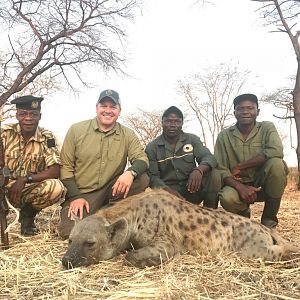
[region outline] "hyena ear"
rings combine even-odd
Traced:
[[[107,225],[107,229],[110,235],[112,244],[117,245],[122,245],[127,235],[128,227],[128,223],[126,219],[124,218],[119,219],[119,220],[108,226]]]

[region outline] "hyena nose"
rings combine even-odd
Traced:
[[[69,256],[65,255],[62,259],[62,264],[65,269],[72,269],[73,267],[73,263],[72,265],[71,258]]]

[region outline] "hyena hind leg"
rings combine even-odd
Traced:
[[[132,250],[127,253],[125,257],[125,262],[127,265],[142,268],[160,265],[165,262],[172,258],[177,252],[172,244],[168,242],[164,241],[157,241],[159,242],[154,242],[147,246],[136,250]]]

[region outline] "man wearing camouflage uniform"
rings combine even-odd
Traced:
[[[26,96],[22,96],[10,102],[16,105],[16,117],[19,123],[4,125],[2,129],[2,136],[4,144],[5,164],[10,169],[10,180],[8,184],[8,198],[12,205],[20,209],[21,234],[28,236],[37,234],[39,232],[34,222],[34,218],[39,211],[53,204],[63,197],[65,190],[63,185],[58,179],[60,171],[60,159],[58,150],[54,136],[51,132],[38,126],[39,121],[41,117],[41,105],[42,97]]]

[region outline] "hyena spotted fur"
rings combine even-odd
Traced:
[[[110,207],[99,210],[96,214],[90,216],[77,223],[70,234],[68,249],[62,260],[64,267],[68,268],[87,265],[114,257],[124,250],[128,250],[125,259],[128,264],[141,268],[158,265],[168,260],[178,253],[203,254],[209,253],[215,255],[222,253],[236,252],[246,258],[260,258],[264,260],[277,260],[291,252],[298,252],[299,248],[295,247],[281,237],[275,232],[254,221],[225,211],[221,209],[215,210],[194,205],[178,198],[163,190],[154,190],[133,196],[121,201]]]

